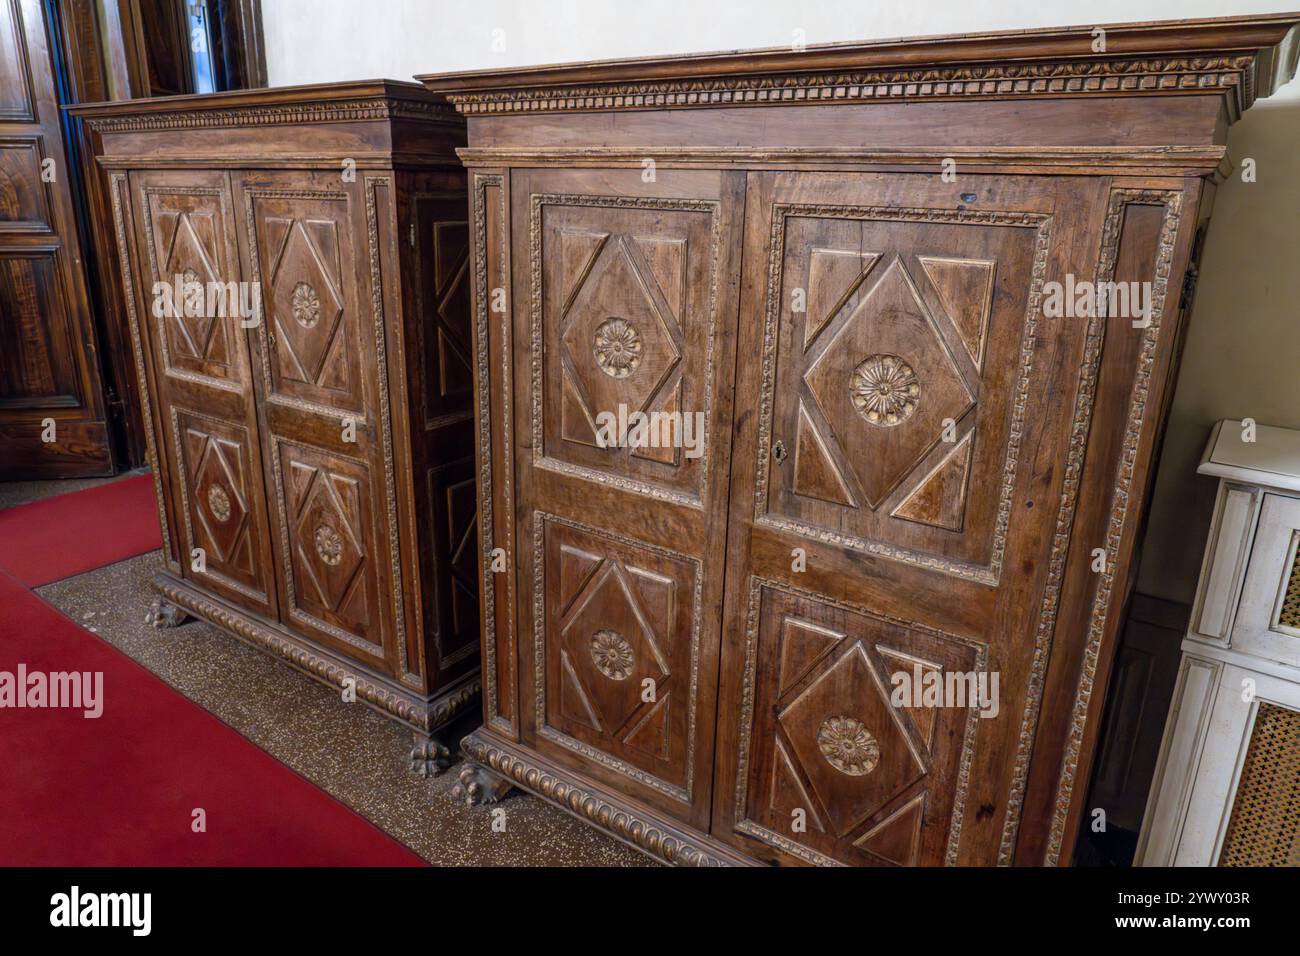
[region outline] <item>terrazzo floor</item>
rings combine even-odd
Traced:
[[[361,704],[344,704],[339,694],[199,620],[171,629],[154,629],[143,621],[155,594],[149,582],[162,567],[161,552],[154,552],[38,588],[37,593],[58,610],[138,662],[264,750],[352,808],[436,866],[647,866],[649,859],[584,824],[553,805],[515,790],[497,806],[505,811],[505,831],[494,831],[489,808],[466,806],[449,799],[460,764],[431,779],[421,779],[408,771],[409,733]],[[12,483],[0,486],[0,508],[92,485],[94,481]],[[58,486],[19,489],[15,485]],[[457,735],[473,727],[472,718]]]

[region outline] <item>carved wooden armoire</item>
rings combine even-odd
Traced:
[[[515,784],[552,800],[659,859],[683,863],[1058,864],[1071,856],[1116,632],[1121,621],[1210,199],[1224,175],[1227,126],[1295,72],[1297,15],[1107,27],[1101,36],[1086,28],[622,61],[420,77],[468,118],[477,400],[484,627],[484,727],[467,737],[460,795],[484,801]],[[596,417],[619,408],[704,415],[704,453],[599,440]],[[890,701],[897,674],[999,677],[994,708]],[[1080,282],[1147,283],[1145,318],[1052,312],[1047,301]]]
[[[156,581],[164,602],[155,615],[163,623],[192,612],[332,685],[354,686],[357,699],[410,726],[416,736],[413,767],[427,773],[446,763],[447,749],[429,736],[477,698],[479,621],[465,175],[452,150],[464,142],[464,121],[415,84],[380,81],[107,103],[73,109],[86,122],[107,181],[163,532],[166,569]]]

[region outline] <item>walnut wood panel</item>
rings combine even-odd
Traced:
[[[404,671],[393,609],[391,570],[382,556],[392,534],[385,499],[379,417],[381,384],[362,370],[376,367],[375,340],[367,293],[355,268],[366,211],[358,190],[345,188],[336,175],[250,174],[241,177],[237,188],[244,212],[249,273],[261,287],[261,321],[254,330],[259,407],[269,466],[267,486],[277,514],[281,596],[286,621],[315,635],[320,641],[395,675]]]
[[[1098,274],[1118,282],[1150,281],[1153,307],[1146,328],[1126,327],[1127,334],[1108,334],[1095,367],[1090,368],[1096,393],[1085,461],[1079,475],[1080,489],[1105,488],[1103,495],[1081,492],[1072,537],[1080,542],[1061,566],[1059,618],[1087,621],[1086,639],[1069,630],[1057,636],[1044,678],[1044,708],[1025,793],[1027,816],[1051,803],[1051,826],[1035,829],[1017,845],[1018,857],[1034,859],[1040,851],[1049,863],[1068,859],[1083,808],[1082,800],[1090,771],[1113,654],[1136,569],[1136,542],[1151,492],[1156,454],[1171,398],[1173,374],[1195,283],[1194,244],[1206,211],[1199,207],[1203,183],[1196,179],[1166,184],[1114,183],[1107,194]],[[1099,566],[1094,548],[1105,554]]]
[[[132,173],[128,178],[140,260],[137,311],[142,343],[156,382],[154,393],[162,485],[168,496],[180,570],[234,603],[269,615],[277,612],[268,520],[246,332],[231,301],[209,303],[207,291],[242,279],[237,246],[237,220],[228,176],[221,171]],[[174,291],[180,281],[181,296],[160,294],[163,286]]]
[[[740,204],[739,177],[707,173],[670,173],[643,184],[638,173],[571,173],[517,171],[511,183],[515,303],[514,398],[518,478],[515,568],[521,633],[532,634],[520,647],[525,738],[558,761],[572,763],[686,821],[707,821],[711,780],[713,693],[716,681],[718,620],[705,610],[719,601],[724,550],[727,442],[707,440],[697,458],[671,448],[598,447],[593,426],[599,413],[667,409],[702,417],[710,440],[728,433],[732,406],[725,378],[733,357]],[[598,578],[579,598],[576,583],[563,583],[584,561]],[[605,660],[614,674],[632,668],[622,679],[600,671],[596,661]],[[646,678],[657,682],[649,700],[641,701]]]
[[[369,464],[301,445],[274,435],[277,506],[282,530],[281,546],[288,565],[283,579],[289,618],[293,623],[322,632],[322,637],[346,644],[375,664],[382,664],[387,617],[379,590],[379,542],[375,535],[374,490]]]
[[[170,409],[182,473],[178,476],[182,496],[187,541],[205,552],[203,574],[219,579],[226,586],[250,596],[265,606],[271,603],[264,584],[268,577],[265,505],[261,493],[260,476],[252,465],[257,456],[248,428],[223,422],[173,404]]]
[[[194,88],[193,65],[186,6],[170,0],[132,0],[138,12],[134,18],[140,52],[147,65],[147,82],[150,95],[158,97],[192,92]]]
[[[45,186],[40,185],[40,172],[43,159],[39,149],[40,138],[14,138],[0,139],[0,231],[49,231],[51,227],[51,214]]]
[[[941,865],[954,857],[959,843],[978,712],[973,707],[895,706],[890,699],[893,675],[903,673],[929,679],[975,671],[985,663],[985,647],[909,623],[856,612],[814,596],[754,580],[749,611],[757,639],[744,679],[752,683],[754,724],[735,789],[736,805],[742,808],[736,830],[777,846],[796,859],[816,863],[834,861],[857,865]]]
[[[24,6],[17,0],[6,0],[0,7],[0,120],[34,121],[37,117],[26,39],[24,35]],[[39,29],[43,29],[38,5],[26,4],[26,14],[37,13],[35,24]]]
[[[1069,394],[1075,384],[1068,371],[1086,357],[1088,323],[1043,320],[1040,301],[1044,276],[1091,271],[1084,249],[1099,242],[1102,222],[1083,213],[1098,204],[1101,182],[1040,177],[964,178],[961,188],[979,197],[975,211],[954,210],[950,187],[935,177],[754,174],[750,188],[748,242],[765,250],[769,270],[753,274],[742,309],[759,311],[765,322],[743,329],[740,348],[763,357],[738,373],[738,391],[758,413],[738,437],[733,482],[733,560],[729,582],[721,725],[738,742],[733,753],[719,756],[719,775],[744,775],[766,714],[743,704],[753,692],[749,670],[763,643],[761,622],[751,609],[757,580],[773,581],[988,649],[988,667],[1000,675],[1000,716],[976,722],[971,740],[974,783],[957,802],[984,808],[952,834],[935,863],[986,860],[1002,839],[999,812],[1015,799],[1016,714],[1036,701],[1032,680],[1033,636],[1044,625],[1036,598],[1046,582],[1040,556],[1064,493],[1061,481],[1071,455],[1071,403],[1039,401],[1028,415],[1029,395]],[[799,521],[771,516],[772,489],[819,490],[827,475],[840,478],[850,495],[835,506],[853,517]],[[854,248],[852,287],[840,292],[848,272],[825,230],[783,228],[782,218],[808,212],[839,214],[831,226],[875,240]],[[749,845],[750,852],[802,857],[782,840],[748,832],[743,804],[718,804],[714,832]],[[857,694],[846,685],[822,702],[824,721],[856,706]],[[807,314],[782,312],[791,285],[810,281]],[[833,258],[810,280],[785,275],[791,264],[815,266],[828,248]],[[782,383],[780,353],[799,355],[790,361],[800,378]],[[861,622],[849,622],[846,637],[871,640]],[[793,548],[806,552],[807,570],[792,571]],[[804,340],[831,342],[804,359]],[[782,410],[789,428],[807,429],[793,439],[783,439]],[[877,733],[878,718],[856,717],[868,733]],[[778,441],[792,444],[795,454],[780,461]],[[803,473],[800,468],[810,451],[824,455]],[[944,782],[946,800],[958,789],[951,776]],[[825,813],[850,815],[832,801]],[[864,266],[862,252],[879,258]]]
[[[150,313],[158,322],[162,371],[167,377],[234,391],[248,385],[249,377],[239,324],[208,309],[207,294],[212,284],[233,281],[238,274],[235,262],[230,257],[235,231],[229,186],[224,177],[208,177],[209,186],[181,180],[179,185],[155,184],[140,176],[143,227],[152,283],[177,288],[179,279],[180,295],[172,294],[171,306],[158,315],[159,305],[152,303]],[[151,300],[158,292],[151,287]]]
[[[719,216],[716,202],[651,198],[634,201],[608,197],[533,193],[531,211],[532,254],[540,275],[542,331],[533,349],[542,356],[543,405],[555,412],[541,417],[540,453],[548,465],[574,471],[596,471],[620,478],[626,485],[696,499],[707,459],[686,457],[681,449],[656,447],[612,449],[600,446],[598,423],[601,415],[676,414],[708,409],[705,392],[713,378],[711,325],[717,323],[709,297],[712,268],[717,260]]]
[[[0,355],[0,478],[48,478],[110,473],[113,469],[91,311],[89,307],[72,192],[73,175],[65,155],[59,111],[59,77],[56,72],[58,31],[49,9],[39,0],[0,0]]]
[[[471,210],[474,238],[471,252],[474,271],[471,306],[474,323],[474,414],[477,439],[475,457],[478,470],[479,540],[481,574],[484,719],[489,726],[515,740],[519,738],[519,661],[516,631],[515,584],[514,508],[513,387],[513,325],[510,274],[509,177],[499,171],[475,171],[471,178]],[[507,573],[499,573],[492,558],[499,553]]]
[[[431,548],[420,557],[423,588],[442,599],[425,603],[423,618],[428,653],[442,674],[460,674],[476,665],[482,608],[478,597],[481,572],[473,450],[473,416],[474,348],[470,306],[472,285],[467,199],[460,181],[441,174],[410,173],[403,178],[407,243],[421,270],[408,285],[414,347],[407,360],[412,382],[412,464],[418,478],[412,486],[418,521],[424,522]]]
[[[449,153],[464,131],[449,110],[412,85],[383,81],[75,107],[109,185],[123,296],[155,475],[169,569],[157,579],[166,604],[202,617],[414,729],[413,769],[429,774],[448,764],[449,748],[430,738],[478,698],[479,566],[473,455],[465,177]],[[156,281],[232,283],[225,311],[157,309]],[[158,149],[183,131],[188,150]],[[237,135],[247,139],[224,153],[211,151]],[[203,548],[205,563],[191,565],[192,549]]]
[[[540,517],[541,573],[545,575],[546,627],[538,636],[545,680],[536,704],[541,737],[589,756],[634,779],[689,804],[694,782],[695,731],[698,723],[700,608],[696,603],[702,582],[700,565],[663,549],[651,549],[551,517]]]
[[[427,267],[421,274],[417,286],[419,311],[424,321],[419,326],[420,358],[420,379],[424,427],[434,431],[450,417],[464,420],[473,386],[472,339],[469,304],[472,282],[469,272],[469,227],[465,194],[432,194],[413,195],[412,230],[418,257]]]
[[[1010,501],[1008,464],[1018,453],[1028,361],[1023,354],[1025,314],[1047,251],[1051,217],[1041,212],[1003,209],[998,197],[989,200],[995,211],[907,208],[907,179],[862,179],[858,188],[869,198],[872,187],[890,190],[885,205],[779,203],[773,215],[773,280],[765,304],[775,362],[765,381],[764,425],[790,465],[770,469],[760,481],[757,521],[806,534],[826,536],[868,553],[886,553],[919,564],[943,563],[952,573],[992,582],[1000,573]],[[961,188],[994,191],[992,180],[967,180]]]
[[[465,214],[464,178],[457,171],[435,167],[429,170],[367,175],[365,184],[372,307],[384,315],[382,338],[380,386],[392,389],[395,410],[380,396],[379,418],[391,455],[385,459],[385,482],[398,507],[403,506],[410,541],[404,549],[392,541],[389,556],[397,579],[420,584],[409,589],[409,601],[394,601],[400,634],[404,628],[406,680],[440,688],[451,687],[463,702],[469,699],[467,688],[479,689],[478,640],[480,634],[477,583],[477,504],[468,475],[472,466],[472,419],[467,393],[459,402],[453,388],[442,389],[445,413],[431,419],[421,406],[422,383],[430,372],[425,344],[438,339],[434,326],[461,332],[460,348],[468,354],[469,300],[457,287],[467,282],[468,235],[459,228]],[[426,234],[442,259],[427,256],[419,238]],[[407,236],[405,257],[394,254],[404,232]],[[391,277],[404,272],[406,279],[398,286]],[[419,515],[430,514],[430,524],[421,526]],[[457,242],[463,234],[466,246],[462,254]]]
[[[1068,864],[1081,815],[1103,697],[1191,291],[1187,285],[1214,184],[1229,173],[1223,146],[1231,121],[1293,76],[1300,51],[1295,14],[1108,26],[1105,52],[1080,28],[521,68],[421,78],[469,118],[474,262],[482,549],[504,548],[508,572],[484,571],[485,666],[493,672],[484,728],[469,736],[461,791],[472,799],[492,798],[504,779],[566,804],[599,826],[670,863]],[[715,715],[684,731],[669,718],[660,764],[629,747],[625,730],[647,714],[623,682],[677,670],[671,655],[687,635],[653,624],[641,573],[683,592],[694,564],[703,583],[702,614],[681,625],[701,634],[702,686],[720,652]],[[671,402],[729,409],[699,461],[603,448],[589,438],[597,411],[671,408]],[[1046,315],[1047,283],[1146,282],[1149,316]],[[999,682],[994,707],[893,705],[886,690],[906,669]],[[693,744],[711,760],[710,807],[673,800],[679,753]],[[717,272],[699,268],[714,214],[743,232]],[[737,301],[734,327],[719,308],[722,349],[700,348],[699,303]]]
[[[71,317],[59,283],[59,270],[54,249],[0,249],[0,337],[6,343],[0,363],[0,410],[43,409],[55,407],[75,408],[81,405],[74,355],[75,332],[70,328]]]

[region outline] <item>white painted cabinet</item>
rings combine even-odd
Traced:
[[[1300,865],[1300,813],[1277,795],[1300,789],[1300,569],[1297,565],[1297,544],[1300,540],[1300,432],[1257,425],[1253,433],[1240,422],[1224,420],[1215,427],[1198,472],[1220,478],[1215,510],[1176,686],[1137,853],[1138,866]]]

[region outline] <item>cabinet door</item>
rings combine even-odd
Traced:
[[[364,267],[378,251],[366,248],[366,206],[357,184],[344,184],[337,174],[271,173],[243,174],[235,188],[245,225],[243,253],[249,274],[259,283],[262,320],[252,334],[268,489],[275,527],[282,623],[387,674],[401,667],[393,613],[389,550],[397,534],[391,476],[385,469],[387,395],[379,357],[384,333],[373,303],[382,300],[381,280]]]
[[[752,413],[738,426],[734,466],[714,832],[753,854],[782,862],[930,865],[997,860],[1014,810],[1018,748],[1035,660],[1036,635],[1052,626],[1042,601],[1062,501],[1079,370],[1087,367],[1087,319],[1043,320],[1039,304],[1044,277],[1070,271],[1069,250],[1098,247],[1101,182],[1045,178],[962,176],[960,187],[920,175],[763,173],[750,176],[746,232],[746,285],[742,296],[738,403]],[[998,709],[981,720],[981,685]]]
[[[725,559],[725,527],[742,181],[735,173],[660,171],[656,182],[643,183],[638,170],[516,171],[511,180],[514,281],[514,419],[518,505],[516,572],[521,640],[522,736],[537,751],[631,797],[699,826],[708,826],[719,608]],[[677,413],[703,423],[707,440],[693,448],[613,441],[602,444],[598,431],[602,414],[619,415],[641,412]]]
[[[214,171],[154,171],[129,174],[137,232],[136,248],[142,258],[139,313],[156,385],[157,425],[166,462],[162,475],[178,526],[181,573],[237,604],[274,617],[276,603],[249,354],[241,314],[240,278],[231,192],[225,173]]]
[[[1300,666],[1300,497],[1270,493],[1264,494],[1239,605],[1231,634],[1231,646],[1234,650],[1295,666]],[[1234,542],[1226,541],[1221,547],[1230,548]]]

